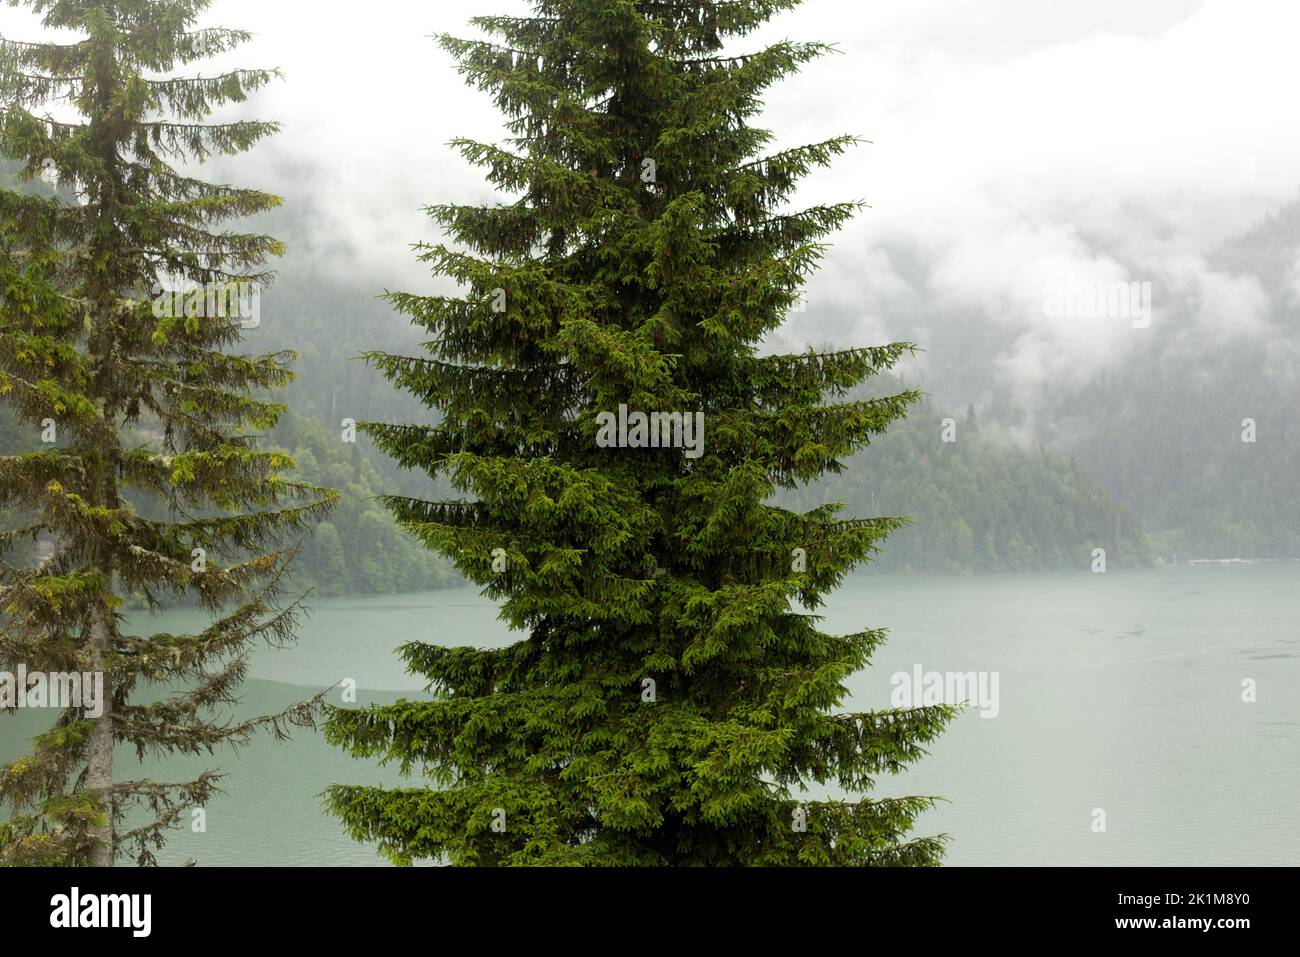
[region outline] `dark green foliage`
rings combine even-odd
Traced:
[[[748,125],[766,88],[827,48],[787,41],[731,58],[723,48],[796,0],[539,0],[533,18],[475,18],[499,43],[442,39],[470,82],[492,93],[513,137],[503,146],[460,141],[458,147],[508,199],[503,205],[430,207],[455,244],[421,246],[422,260],[465,290],[460,297],[391,293],[391,302],[429,335],[425,356],[370,355],[383,374],[437,410],[433,425],[370,425],[369,434],[401,464],[447,479],[462,499],[438,502],[391,496],[387,504],[404,525],[502,604],[502,618],[526,637],[496,651],[409,643],[402,650],[412,670],[429,678],[432,700],[329,713],[327,737],[357,755],[378,755],[429,775],[436,789],[333,786],[327,804],[357,839],[375,840],[394,861],[443,856],[457,864],[933,864],[940,858],[940,840],[907,836],[929,798],[862,800],[875,778],[914,761],[954,712],[943,707],[837,715],[846,677],[865,666],[884,633],[822,634],[811,610],[899,524],[889,517],[841,521],[830,507],[799,514],[770,503],[773,493],[833,472],[919,398],[914,391],[854,402],[843,393],[898,361],[907,344],[790,356],[762,356],[760,340],[783,323],[824,251],[823,240],[858,208],[852,203],[787,210],[798,182],[854,145],[849,136],[768,154],[772,134]],[[704,414],[705,454],[689,459],[680,448],[606,448],[596,443],[598,416],[625,404],[634,410]],[[804,789],[823,784],[846,800],[809,800]]]
[[[153,297],[166,283],[270,282],[264,261],[282,250],[272,237],[224,229],[222,223],[275,207],[279,198],[258,191],[209,183],[182,171],[187,161],[243,152],[277,127],[266,122],[205,123],[212,107],[242,100],[275,77],[275,71],[239,70],[211,78],[166,75],[242,43],[243,31],[194,28],[207,0],[29,0],[47,28],[69,31],[69,43],[0,41],[0,152],[19,161],[24,176],[54,175],[56,191],[0,189],[0,394],[17,420],[27,448],[0,456],[0,506],[28,520],[0,536],[0,662],[32,671],[102,673],[106,701],[98,716],[77,702],[57,711],[50,732],[37,738],[30,754],[0,769],[0,800],[10,812],[0,831],[0,862],[112,864],[119,855],[146,865],[188,808],[206,803],[218,785],[215,772],[179,784],[127,779],[113,767],[114,744],[129,744],[138,754],[201,753],[244,741],[260,727],[282,736],[287,725],[311,723],[316,701],[233,725],[223,718],[235,699],[253,644],[291,641],[298,604],[276,600],[298,539],[333,503],[332,493],[283,476],[294,464],[287,454],[259,449],[258,434],[273,427],[284,409],[263,396],[290,381],[289,354],[240,355],[240,318],[226,314],[159,315]],[[218,617],[200,634],[123,635],[118,612],[129,599],[153,606],[186,597]],[[79,122],[53,121],[45,110],[53,102]],[[57,441],[41,444],[46,422],[57,430]],[[150,685],[172,691],[160,701]]]

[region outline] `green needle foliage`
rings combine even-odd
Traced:
[[[0,862],[110,865],[120,856],[151,864],[168,828],[190,820],[184,811],[209,800],[220,774],[174,783],[128,779],[114,767],[114,744],[130,745],[139,755],[194,754],[245,741],[261,727],[281,736],[289,725],[311,723],[317,700],[239,724],[227,719],[253,646],[291,641],[299,602],[280,603],[276,591],[302,533],[333,504],[333,493],[286,479],[290,457],[257,449],[258,433],[274,426],[283,408],[258,396],[289,381],[289,352],[257,357],[237,354],[242,317],[211,306],[231,283],[266,283],[265,259],[282,251],[274,238],[219,229],[219,223],[278,206],[275,195],[193,179],[184,163],[244,151],[277,127],[268,122],[205,123],[213,108],[242,100],[276,76],[275,71],[239,70],[208,78],[163,75],[234,47],[249,36],[238,30],[193,28],[207,0],[27,0],[46,26],[83,36],[67,44],[0,41],[0,152],[23,163],[24,174],[57,177],[58,196],[0,189],[0,396],[31,430],[32,451],[0,457],[0,508],[19,508],[30,520],[3,533],[0,548],[34,540],[40,561],[0,565],[0,660],[33,671],[103,673],[102,715],[82,702],[63,708],[27,756],[0,769],[0,801],[9,811],[0,831]],[[123,635],[119,610],[128,594],[155,605],[185,595],[215,616],[199,634]],[[168,283],[202,290],[179,313],[154,301]]]
[[[512,134],[505,147],[461,139],[456,145],[510,201],[491,206],[441,205],[428,210],[455,243],[421,247],[423,261],[464,288],[462,296],[390,294],[393,304],[430,333],[425,356],[370,355],[379,370],[441,414],[435,426],[369,424],[369,435],[400,463],[449,480],[463,501],[386,500],[399,521],[502,604],[502,618],[525,639],[493,650],[415,642],[401,648],[412,670],[427,677],[433,699],[327,712],[326,737],[358,756],[375,756],[427,772],[435,788],[331,787],[327,805],[356,839],[374,841],[395,862],[442,856],[456,864],[736,865],[912,865],[937,863],[942,840],[908,835],[930,798],[855,799],[920,755],[954,712],[944,707],[837,714],[848,677],[864,667],[885,633],[823,634],[813,610],[900,522],[889,518],[837,520],[835,505],[798,513],[771,504],[772,495],[833,471],[919,398],[913,390],[865,401],[835,401],[909,351],[908,344],[799,355],[761,355],[760,341],[783,323],[826,248],[821,241],[857,211],[856,202],[786,210],[799,181],[853,145],[851,136],[770,152],[772,133],[749,125],[765,88],[828,50],[823,44],[783,42],[737,57],[722,50],[799,0],[537,0],[532,18],[478,17],[472,22],[500,42],[440,38],[471,83],[492,94]],[[604,447],[599,416],[619,409],[704,414],[704,454],[693,458],[677,447]],[[811,800],[816,785],[847,798]]]

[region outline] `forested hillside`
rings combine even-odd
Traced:
[[[441,587],[461,581],[449,567],[397,527],[375,498],[386,493],[452,496],[448,489],[431,489],[424,474],[399,469],[359,432],[354,445],[342,441],[342,420],[417,421],[423,413],[418,401],[393,389],[357,356],[372,349],[417,355],[421,339],[360,276],[335,270],[336,254],[323,255],[311,240],[314,233],[309,211],[284,209],[260,217],[261,227],[286,238],[287,251],[273,286],[261,293],[259,324],[246,332],[247,347],[254,351],[295,350],[297,377],[284,392],[290,411],[269,440],[294,455],[304,479],[340,489],[341,507],[306,541],[296,572],[299,582],[327,595],[380,593]],[[847,515],[908,515],[913,523],[893,535],[871,567],[875,571],[948,573],[1087,568],[1093,547],[1106,546],[1109,563],[1118,567],[1150,559],[1134,520],[1120,519],[1114,503],[1076,465],[1041,451],[1025,451],[981,433],[976,423],[962,418],[953,444],[940,441],[941,414],[932,403],[924,403],[869,450],[849,462],[845,473],[785,499],[801,509],[828,501],[844,501]],[[0,445],[10,451],[28,447],[39,437],[18,435],[8,421],[0,418]],[[38,179],[27,188],[49,191]]]
[[[1149,351],[1074,391],[1057,395],[1046,411],[1043,437],[1053,448],[1072,456],[1130,512],[1139,515],[1157,553],[1168,558],[1242,558],[1300,559],[1300,355],[1296,349],[1300,292],[1300,202],[1293,202],[1226,244],[1210,259],[1213,266],[1261,297],[1262,307],[1243,300],[1225,303],[1213,347],[1192,352],[1187,339],[1195,330],[1181,327],[1186,316],[1175,313],[1166,320],[1172,328],[1153,339]],[[1234,312],[1254,315],[1249,326]]]
[[[1073,463],[1040,450],[1027,452],[983,433],[972,411],[958,417],[939,412],[931,401],[924,401],[866,450],[847,462],[844,472],[785,498],[788,503],[804,509],[828,502],[845,502],[845,516],[908,516],[912,523],[892,534],[869,568],[872,572],[918,572],[941,573],[1090,568],[1093,548],[1106,548],[1108,568],[1150,563],[1152,556],[1135,523]],[[944,441],[944,420],[952,417],[949,441]]]
[[[448,564],[397,527],[376,498],[390,488],[374,463],[381,458],[357,444],[343,444],[338,430],[328,430],[312,418],[290,413],[275,432],[275,441],[293,456],[305,480],[338,489],[342,493],[340,504],[328,521],[320,523],[302,551],[296,570],[298,583],[315,587],[318,593],[329,595],[404,592],[461,584],[460,578]]]

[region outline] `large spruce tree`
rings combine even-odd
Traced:
[[[465,290],[461,296],[391,293],[392,303],[430,333],[425,356],[371,355],[379,370],[437,410],[436,426],[369,424],[369,435],[400,463],[449,480],[463,501],[387,500],[398,520],[501,603],[503,618],[523,639],[491,651],[460,646],[476,636],[430,632],[401,650],[413,671],[428,678],[432,699],[328,712],[326,736],[358,756],[379,756],[428,773],[434,788],[331,787],[327,805],[357,840],[374,840],[394,861],[443,856],[454,864],[932,864],[940,858],[941,839],[908,837],[928,798],[862,799],[876,777],[913,761],[953,714],[947,707],[837,714],[848,676],[864,667],[884,632],[825,635],[811,611],[899,522],[888,517],[837,521],[835,506],[798,514],[769,504],[773,493],[832,471],[918,398],[912,391],[868,401],[834,401],[908,352],[909,344],[795,355],[761,355],[761,341],[785,321],[825,248],[821,241],[856,212],[856,203],[788,209],[798,182],[855,143],[852,137],[772,151],[772,133],[749,125],[766,87],[829,50],[824,44],[783,42],[732,56],[733,42],[799,0],[537,0],[532,18],[476,17],[472,22],[497,40],[440,39],[470,82],[492,94],[512,133],[504,146],[458,139],[455,144],[506,198],[495,206],[439,205],[428,210],[453,241],[420,247],[423,261]],[[617,410],[704,415],[703,455],[672,447],[610,447],[597,437]]]
[[[0,394],[28,426],[32,452],[0,457],[0,507],[19,509],[30,520],[3,533],[0,546],[36,540],[39,562],[0,565],[0,660],[31,672],[103,674],[102,714],[82,703],[64,708],[26,756],[0,769],[0,798],[9,818],[0,827],[0,862],[110,865],[120,856],[151,864],[168,828],[190,820],[184,810],[208,801],[221,775],[209,771],[190,781],[134,779],[114,763],[114,744],[129,745],[139,756],[208,752],[265,728],[280,736],[289,725],[311,722],[316,700],[258,719],[235,722],[229,712],[255,643],[288,641],[299,605],[275,598],[298,537],[332,502],[332,494],[287,479],[288,457],[257,449],[258,434],[273,425],[283,409],[264,393],[288,382],[290,353],[250,356],[236,352],[249,312],[234,307],[252,303],[253,285],[270,281],[264,263],[281,249],[274,238],[219,228],[222,222],[275,207],[274,195],[196,179],[192,162],[244,151],[277,127],[260,121],[209,122],[214,107],[239,102],[277,75],[271,70],[236,70],[206,77],[168,72],[230,49],[249,37],[240,30],[194,28],[207,0],[29,0],[47,28],[70,31],[70,43],[0,41],[0,152],[60,184],[56,198],[0,189]],[[195,634],[125,635],[121,617],[127,597],[155,604],[186,595],[214,615],[210,626]],[[190,289],[180,300],[159,293],[166,289]]]

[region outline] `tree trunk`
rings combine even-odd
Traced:
[[[113,867],[115,855],[112,810],[113,760],[113,694],[110,677],[104,664],[110,648],[111,634],[106,611],[97,607],[92,614],[89,648],[90,670],[103,674],[103,713],[95,720],[87,742],[87,789],[99,797],[108,818],[107,823],[94,832],[96,843],[91,863],[97,867]]]

